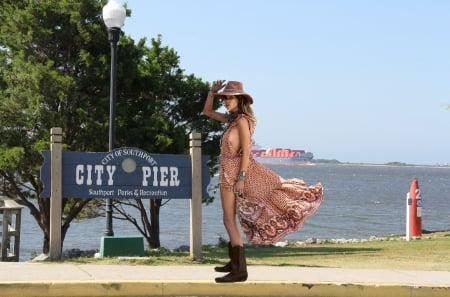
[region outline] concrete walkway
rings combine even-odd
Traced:
[[[199,265],[183,266],[148,266],[127,264],[121,265],[69,264],[22,262],[0,262],[0,296],[5,297],[27,296],[40,297],[56,297],[69,296],[73,297],[114,296],[307,296],[325,297],[342,296],[370,297],[374,296],[417,297],[431,297],[450,296],[450,272],[442,271],[421,271],[321,268],[254,266],[248,266],[249,277],[247,281],[242,283],[218,284],[214,282],[214,277],[223,275],[214,271],[212,266]]]

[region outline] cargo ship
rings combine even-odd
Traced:
[[[258,145],[254,145],[251,150],[254,159],[259,162],[263,163],[295,165],[296,164],[311,164],[314,156],[312,152],[308,152],[304,150],[285,148],[277,148],[261,149]]]

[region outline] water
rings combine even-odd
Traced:
[[[300,231],[286,236],[287,240],[301,240],[309,238],[367,238],[373,235],[380,236],[394,234],[405,234],[406,217],[406,196],[413,178],[418,179],[423,201],[422,227],[426,230],[450,230],[450,168],[436,167],[423,167],[348,165],[281,166],[280,166],[270,165],[268,166],[285,178],[295,177],[304,179],[308,185],[320,180],[324,186],[324,201],[315,215],[308,220]],[[171,249],[189,244],[189,200],[171,200],[161,208],[161,246]],[[104,218],[95,218],[72,223],[65,240],[63,249],[79,248],[85,250],[100,248],[100,239],[103,235],[106,223]],[[28,261],[33,254],[40,254],[42,247],[42,233],[25,207],[22,213],[22,225],[20,261]],[[203,226],[202,243],[207,244],[214,244],[218,242],[219,237],[227,238],[222,222],[222,215],[219,196],[213,203],[203,206]],[[114,220],[113,226],[115,235],[138,235],[137,231],[129,222]]]

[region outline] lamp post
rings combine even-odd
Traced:
[[[126,9],[116,0],[108,0],[108,3],[103,8],[102,13],[104,22],[108,30],[108,40],[110,41],[111,49],[111,63],[110,86],[110,107],[109,130],[109,151],[113,150],[114,143],[115,123],[115,112],[116,90],[116,76],[117,54],[117,44],[119,40],[122,26],[123,26],[126,15]],[[106,199],[106,229],[104,234],[107,236],[112,236],[114,235],[112,223],[112,214],[113,212],[111,199]]]

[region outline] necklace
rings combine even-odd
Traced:
[[[230,124],[234,122],[238,116],[239,115],[239,111],[235,111],[237,112],[230,112],[229,117],[228,124]]]
[[[226,128],[224,130],[222,133],[222,138],[223,136],[227,130],[231,127],[231,125],[236,119],[240,113],[238,112],[240,111],[237,111],[233,112],[229,112],[229,117]]]

